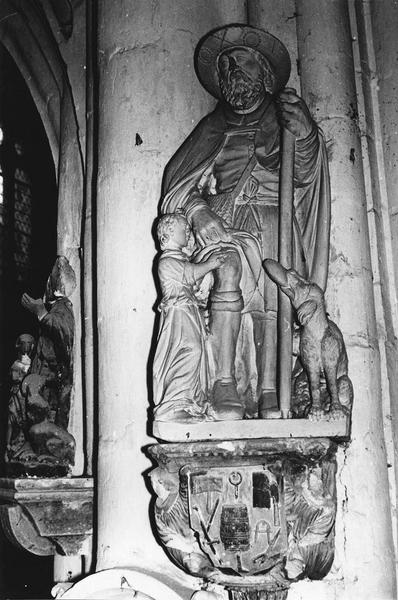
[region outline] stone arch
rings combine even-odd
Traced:
[[[41,118],[48,138],[54,162],[58,188],[57,253],[68,258],[75,271],[78,281],[81,282],[80,250],[82,235],[84,187],[83,159],[78,132],[78,126],[72,92],[66,69],[43,9],[37,1],[11,0],[3,0],[0,5],[0,41],[12,57],[26,82]],[[78,452],[76,458],[75,475],[81,474],[83,467],[82,410],[82,376],[80,343],[81,335],[81,284],[72,296],[76,325],[74,389],[69,428],[76,440]]]

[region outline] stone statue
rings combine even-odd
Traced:
[[[276,287],[264,272],[260,264],[264,258],[277,258],[278,236],[278,203],[281,126],[286,127],[296,138],[294,177],[295,189],[293,247],[294,266],[299,272],[325,288],[327,272],[330,202],[327,161],[324,141],[305,104],[292,88],[285,88],[290,72],[290,60],[286,49],[280,41],[265,31],[246,25],[230,25],[211,32],[199,43],[196,54],[196,66],[201,83],[219,102],[215,110],[202,120],[169,162],[164,173],[161,213],[169,213],[181,210],[186,217],[201,248],[221,242],[231,244],[227,259],[216,268],[209,296],[210,338],[215,368],[212,384],[212,399],[215,418],[219,420],[242,419],[246,405],[258,406],[261,417],[276,404]]]
[[[323,290],[315,283],[307,280],[301,276],[293,269],[288,270],[272,259],[266,259],[264,263],[264,267],[271,278],[290,299],[293,307],[296,311],[298,321],[301,327],[299,349],[300,360],[308,377],[311,403],[308,414],[309,418],[316,420],[324,419],[326,415],[330,418],[339,418],[350,413],[353,399],[353,390],[351,382],[348,376],[348,359],[342,334],[336,324],[327,317]],[[322,398],[321,381],[321,376],[325,376],[328,395],[326,400]]]
[[[10,401],[7,441],[7,470],[10,475],[62,475],[67,473],[74,460],[75,443],[73,437],[67,432],[73,379],[73,359],[74,323],[73,308],[69,298],[76,286],[75,274],[65,257],[59,256],[56,260],[47,282],[44,300],[31,298],[27,293],[23,294],[21,302],[24,307],[38,317],[40,322],[38,340],[30,365],[25,371],[20,369],[18,374],[14,362],[12,374],[16,378]],[[32,341],[29,351],[32,355]]]
[[[195,294],[196,286],[207,273],[219,267],[227,259],[228,251],[215,247],[207,249],[196,255],[195,262],[191,262],[184,251],[187,247],[190,234],[190,228],[186,219],[181,213],[164,215],[158,222],[157,233],[162,252],[159,261],[158,271],[162,294],[162,300],[160,305],[161,319],[153,368],[154,382],[154,416],[156,421],[197,422],[205,420],[208,397],[209,364],[206,343],[206,328]]]

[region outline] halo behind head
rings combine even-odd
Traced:
[[[279,39],[264,30],[247,25],[239,24],[232,24],[211,31],[199,41],[195,53],[195,65],[198,77],[201,83],[209,93],[218,99],[222,98],[217,69],[217,62],[219,55],[227,49],[240,48],[250,48],[262,55],[269,63],[275,76],[273,94],[277,93],[286,86],[290,75],[291,63],[287,49]]]

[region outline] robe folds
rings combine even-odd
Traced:
[[[203,118],[171,159],[165,169],[160,206],[161,213],[172,213],[178,210],[188,213],[195,202],[195,196],[202,195],[203,203],[207,204],[206,195],[201,193],[200,185],[203,174],[213,165],[222,150],[231,129],[237,130],[250,127],[256,130],[256,147],[261,147],[260,167],[264,170],[273,190],[269,192],[278,198],[278,185],[280,158],[280,129],[277,121],[275,105],[270,99],[265,104],[250,115],[238,116],[224,103],[220,102],[212,113]],[[329,253],[330,204],[329,174],[325,143],[321,132],[316,126],[307,140],[296,140],[296,153],[294,179],[295,187],[293,234],[294,256],[293,266],[305,276],[325,289],[326,285]]]
[[[30,373],[46,376],[45,396],[54,414],[54,422],[67,431],[68,426],[73,379],[73,368],[74,322],[73,306],[67,297],[59,297],[54,301],[49,303],[49,310],[40,321],[40,327],[36,353],[33,359]]]
[[[195,283],[192,266],[187,256],[178,250],[165,250],[160,257],[158,270],[162,293],[162,300],[159,308],[161,315],[157,344],[153,367],[154,395],[154,416],[156,421],[171,421],[178,419],[177,414],[184,414],[198,417],[205,412],[208,388],[208,372],[207,337],[204,322],[193,289]]]

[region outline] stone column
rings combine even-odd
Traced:
[[[395,571],[386,461],[381,404],[380,362],[376,336],[372,275],[361,149],[357,119],[356,95],[348,11],[346,0],[297,0],[297,30],[302,93],[317,121],[324,131],[330,151],[330,162],[332,197],[332,220],[330,265],[327,298],[329,312],[343,331],[349,357],[349,369],[354,387],[354,406],[352,422],[352,442],[340,455],[338,497],[340,509],[337,531],[337,549],[340,553],[340,565],[336,563],[344,582],[339,598],[353,598],[389,600],[395,597]]]
[[[297,71],[297,45],[296,22],[296,13],[295,0],[278,0],[278,3],[271,0],[247,0],[248,12],[248,23],[255,27],[259,27],[264,29],[281,40],[286,47],[289,53],[291,61],[291,72],[288,86],[293,87],[300,91],[300,82]]]
[[[397,550],[397,528],[396,513],[398,470],[398,333],[397,280],[395,274],[397,270],[398,199],[397,190],[396,157],[398,150],[398,110],[394,96],[398,81],[398,76],[392,62],[398,60],[398,43],[393,33],[398,17],[397,6],[389,2],[385,2],[385,11],[367,0],[356,0],[355,5],[355,20],[357,28],[358,54],[353,57],[361,66],[358,82],[363,92],[363,100],[360,95],[360,124],[362,132],[362,144],[365,160],[365,177],[373,269],[377,326],[381,354],[384,428],[389,468],[390,495],[392,507],[394,543]]]
[[[174,569],[153,536],[148,515],[150,496],[142,474],[152,465],[141,450],[150,441],[146,434],[148,411],[148,365],[155,315],[152,308],[157,297],[151,268],[155,251],[151,230],[157,211],[162,173],[166,163],[196,123],[214,104],[196,79],[193,64],[193,54],[197,41],[210,29],[231,22],[245,22],[246,6],[244,0],[210,0],[188,3],[184,0],[164,0],[157,2],[142,0],[121,0],[116,3],[99,0],[98,9],[99,93],[97,255],[98,317],[98,527],[97,570],[120,565],[144,566],[150,568],[163,563],[165,571]]]
[[[398,4],[393,0],[385,0],[381,2],[371,2],[363,0],[362,3],[370,12],[372,20],[374,41],[374,48],[377,68],[378,82],[378,93],[386,183],[390,214],[393,246],[395,256],[398,256],[398,108],[397,104],[398,74],[397,64],[398,58],[398,42],[396,33],[398,26]],[[398,261],[395,261],[395,278],[396,286],[398,281]]]

